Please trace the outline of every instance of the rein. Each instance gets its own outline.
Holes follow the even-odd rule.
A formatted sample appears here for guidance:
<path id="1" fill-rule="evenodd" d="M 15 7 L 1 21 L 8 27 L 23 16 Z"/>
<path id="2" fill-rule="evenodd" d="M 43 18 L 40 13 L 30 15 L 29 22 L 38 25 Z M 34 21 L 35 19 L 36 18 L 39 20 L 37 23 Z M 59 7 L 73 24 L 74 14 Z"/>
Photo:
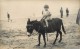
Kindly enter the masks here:
<path id="1" fill-rule="evenodd" d="M 26 26 L 34 26 L 30 24 L 29 24 Z"/>

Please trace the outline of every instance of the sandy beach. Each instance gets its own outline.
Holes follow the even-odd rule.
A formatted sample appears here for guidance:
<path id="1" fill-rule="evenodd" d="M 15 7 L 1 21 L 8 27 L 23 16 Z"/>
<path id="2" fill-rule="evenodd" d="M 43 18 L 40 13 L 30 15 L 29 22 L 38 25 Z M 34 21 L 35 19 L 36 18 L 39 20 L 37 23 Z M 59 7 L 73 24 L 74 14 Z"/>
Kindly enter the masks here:
<path id="1" fill-rule="evenodd" d="M 64 34 L 63 32 L 63 39 L 61 43 L 58 43 L 58 40 L 55 45 L 52 45 L 52 44 L 54 40 L 56 35 L 54 34 L 56 33 L 52 33 L 48 34 L 49 38 L 49 41 L 47 41 L 47 45 L 46 48 L 43 47 L 43 42 L 44 44 L 43 39 L 42 37 L 41 40 L 41 46 L 39 47 L 34 46 L 38 43 L 38 39 L 36 38 L 38 38 L 38 34 L 35 34 L 38 32 L 34 31 L 34 35 L 33 35 L 30 37 L 27 36 L 27 32 L 25 26 L 26 26 L 26 19 L 22 20 L 24 19 L 20 20 L 20 22 L 16 20 L 14 20 L 11 22 L 9 22 L 1 20 L 1 21 L 3 25 L 1 26 L 3 26 L 1 30 L 0 31 L 0 49 L 76 49 L 80 49 L 80 34 L 79 29 L 80 31 L 78 24 L 77 26 L 75 19 L 76 21 L 76 15 L 71 15 L 68 17 L 63 16 L 65 17 L 62 19 L 66 30 L 67 34 Z M 25 23 L 24 25 L 21 23 Z M 23 25 L 18 25 L 21 24 Z M 59 41 L 59 38 L 58 39 Z"/>
<path id="2" fill-rule="evenodd" d="M 27 0 L 29 1 L 23 0 L 24 1 L 20 0 L 21 1 L 17 0 L 19 1 L 13 0 L 0 0 L 0 49 L 75 49 L 80 49 L 80 26 L 76 24 L 76 20 L 78 12 L 78 10 L 80 7 L 80 0 L 54 0 L 48 1 L 50 0 L 44 1 L 46 0 L 42 1 L 43 0 L 39 1 L 41 0 L 38 1 L 34 0 L 36 1 Z M 39 21 L 42 17 L 42 10 L 45 8 L 43 8 L 45 4 L 48 4 L 49 6 L 49 11 L 50 11 L 52 15 L 50 16 L 53 18 L 60 18 L 60 9 L 62 6 L 63 10 L 63 18 L 61 18 L 63 21 L 64 27 L 66 31 L 66 33 L 65 35 L 62 31 L 63 35 L 62 33 L 62 38 L 63 38 L 61 43 L 58 42 L 59 38 L 58 36 L 58 39 L 55 45 L 52 45 L 53 41 L 55 40 L 56 34 L 55 32 L 53 33 L 48 34 L 49 41 L 47 41 L 47 46 L 44 48 L 43 46 L 44 44 L 42 36 L 41 39 L 41 46 L 37 47 L 38 46 L 34 46 L 38 44 L 38 35 L 36 31 L 34 29 L 33 33 L 34 34 L 30 37 L 27 36 L 27 32 L 26 27 L 28 18 L 30 18 L 32 22 L 32 20 L 37 20 Z M 70 9 L 69 10 L 69 15 L 70 13 L 69 17 L 66 17 L 66 8 Z M 10 15 L 10 20 L 8 23 L 7 13 L 11 14 Z"/>

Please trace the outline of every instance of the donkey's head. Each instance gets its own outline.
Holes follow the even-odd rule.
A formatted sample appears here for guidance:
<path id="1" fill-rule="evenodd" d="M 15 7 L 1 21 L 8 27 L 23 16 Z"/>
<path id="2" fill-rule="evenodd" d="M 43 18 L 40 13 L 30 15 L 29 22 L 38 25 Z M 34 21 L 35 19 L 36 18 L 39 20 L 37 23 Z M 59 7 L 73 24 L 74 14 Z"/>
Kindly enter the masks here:
<path id="1" fill-rule="evenodd" d="M 29 17 L 27 23 L 26 29 L 27 27 L 27 32 L 30 34 L 27 36 L 31 36 L 32 33 L 34 28 L 33 26 L 33 22 L 29 20 L 31 19 Z"/>
<path id="2" fill-rule="evenodd" d="M 35 25 L 34 27 L 35 23 L 36 21 L 37 23 L 37 20 L 31 21 L 30 22 L 30 18 L 28 18 L 27 24 L 26 29 L 27 27 L 27 32 L 30 34 L 27 36 L 31 36 L 31 33 L 32 35 L 34 28 L 35 30 Z"/>

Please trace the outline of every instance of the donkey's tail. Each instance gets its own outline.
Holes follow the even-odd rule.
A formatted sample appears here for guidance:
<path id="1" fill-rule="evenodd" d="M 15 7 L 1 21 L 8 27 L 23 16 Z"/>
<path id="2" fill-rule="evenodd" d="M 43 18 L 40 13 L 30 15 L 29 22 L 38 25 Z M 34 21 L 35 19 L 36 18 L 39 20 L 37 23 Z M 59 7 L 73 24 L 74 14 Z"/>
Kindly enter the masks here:
<path id="1" fill-rule="evenodd" d="M 65 34 L 66 34 L 66 32 L 64 28 L 63 21 L 62 24 L 62 29 Z"/>

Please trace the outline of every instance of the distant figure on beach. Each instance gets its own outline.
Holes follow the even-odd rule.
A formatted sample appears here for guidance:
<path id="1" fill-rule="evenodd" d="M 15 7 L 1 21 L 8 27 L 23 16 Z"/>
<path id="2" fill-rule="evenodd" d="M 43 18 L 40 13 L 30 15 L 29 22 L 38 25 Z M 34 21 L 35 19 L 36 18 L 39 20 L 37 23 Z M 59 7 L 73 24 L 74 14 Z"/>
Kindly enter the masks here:
<path id="1" fill-rule="evenodd" d="M 45 24 L 46 22 L 45 27 L 48 27 L 48 22 L 46 21 L 51 19 L 51 14 L 48 9 L 49 9 L 49 6 L 48 5 L 44 5 L 44 10 L 42 12 L 42 16 L 43 14 L 42 20 L 45 20 Z"/>
<path id="2" fill-rule="evenodd" d="M 8 23 L 10 19 L 10 14 L 8 13 L 7 12 Z"/>
<path id="3" fill-rule="evenodd" d="M 77 15 L 76 24 L 80 25 L 80 7 Z"/>
<path id="4" fill-rule="evenodd" d="M 62 6 L 60 10 L 61 18 L 63 18 L 63 10 Z"/>
<path id="5" fill-rule="evenodd" d="M 7 14 L 8 22 L 13 20 L 10 19 L 10 14 L 8 12 Z"/>
<path id="6" fill-rule="evenodd" d="M 66 17 L 70 16 L 69 15 L 69 10 L 70 9 L 66 8 Z"/>

